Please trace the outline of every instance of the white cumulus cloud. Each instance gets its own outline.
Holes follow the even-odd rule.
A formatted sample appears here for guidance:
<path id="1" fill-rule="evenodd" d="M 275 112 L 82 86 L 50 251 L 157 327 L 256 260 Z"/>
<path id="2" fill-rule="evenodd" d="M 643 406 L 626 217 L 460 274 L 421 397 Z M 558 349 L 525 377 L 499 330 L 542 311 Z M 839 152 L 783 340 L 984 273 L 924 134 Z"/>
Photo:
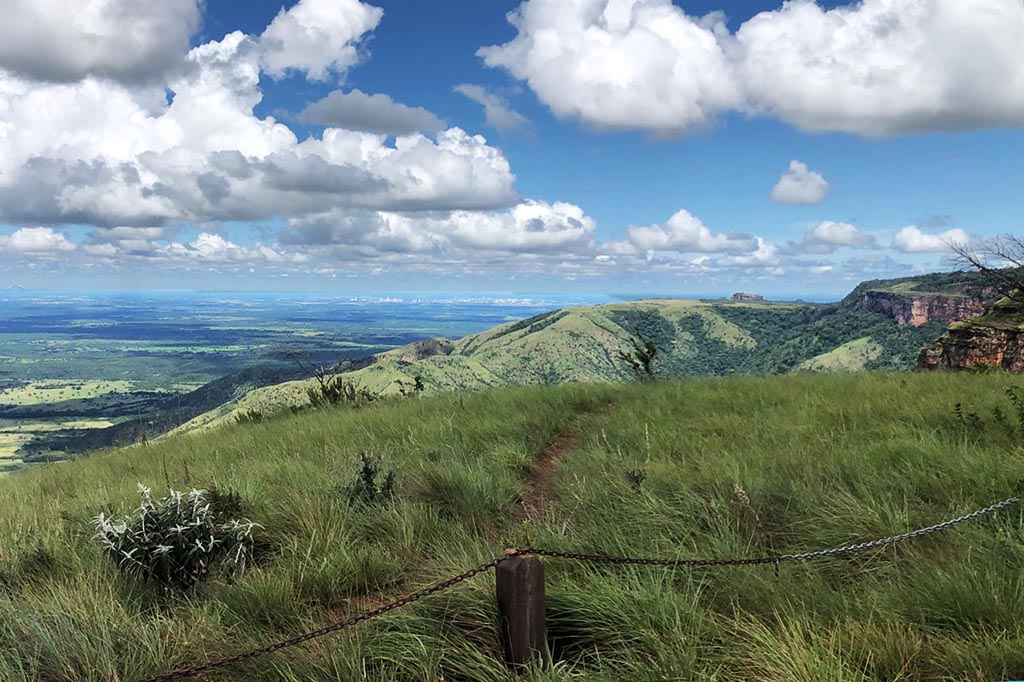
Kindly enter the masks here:
<path id="1" fill-rule="evenodd" d="M 0 69 L 25 77 L 45 81 L 72 82 L 91 75 L 133 83 L 153 82 L 181 64 L 191 36 L 200 25 L 201 0 L 14 0 L 3 2 L 3 18 L 0 22 Z"/>
<path id="2" fill-rule="evenodd" d="M 778 203 L 786 204 L 807 205 L 820 203 L 827 195 L 830 185 L 820 172 L 810 170 L 806 164 L 797 160 L 792 160 L 787 170 L 783 172 L 771 193 L 772 200 Z"/>
<path id="3" fill-rule="evenodd" d="M 965 231 L 959 228 L 954 228 L 935 234 L 926 233 L 917 226 L 911 225 L 900 229 L 894 237 L 891 246 L 898 251 L 905 253 L 936 253 L 949 252 L 954 245 L 967 245 L 970 241 L 970 237 Z"/>
<path id="4" fill-rule="evenodd" d="M 769 243 L 761 237 L 755 237 L 755 247 L 751 252 L 724 256 L 716 260 L 716 264 L 720 266 L 748 268 L 773 268 L 781 264 L 779 249 L 776 245 Z"/>
<path id="5" fill-rule="evenodd" d="M 498 211 L 453 211 L 442 214 L 426 213 L 339 210 L 292 220 L 280 239 L 286 244 L 313 246 L 340 245 L 367 249 L 374 253 L 454 253 L 472 251 L 491 251 L 513 253 L 567 254 L 589 252 L 592 247 L 592 233 L 596 226 L 595 221 L 576 205 L 560 202 L 551 203 L 527 200 L 506 210 Z"/>
<path id="6" fill-rule="evenodd" d="M 320 124 L 352 130 L 387 134 L 406 135 L 418 132 L 434 135 L 445 127 L 442 121 L 431 112 L 423 108 L 404 105 L 383 94 L 366 94 L 356 88 L 349 92 L 333 91 L 322 99 L 308 105 L 299 115 L 299 121 Z"/>
<path id="7" fill-rule="evenodd" d="M 271 76 L 280 77 L 292 70 L 301 71 L 312 80 L 326 80 L 331 73 L 341 74 L 359 61 L 358 44 L 365 34 L 377 27 L 383 15 L 382 9 L 355 0 L 301 0 L 289 10 L 282 9 L 259 38 L 262 63 Z"/>
<path id="8" fill-rule="evenodd" d="M 908 133 L 1024 125 L 1024 61 L 1019 58 L 1024 39 L 1024 20 L 1020 0 L 869 0 L 825 10 L 812 0 L 789 0 L 778 9 L 759 13 L 730 34 L 720 13 L 693 18 L 669 0 L 527 0 L 508 16 L 518 33 L 510 42 L 478 50 L 486 65 L 503 68 L 528 85 L 557 116 L 577 118 L 596 127 L 642 129 L 660 135 L 675 135 L 708 125 L 724 112 L 773 116 L 807 131 L 839 131 L 874 137 Z"/>
<path id="9" fill-rule="evenodd" d="M 1024 62 L 1019 58 L 1024 39 L 1024 11 L 1017 0 L 869 0 L 825 10 L 811 0 L 793 0 L 774 11 L 760 13 L 742 25 L 735 36 L 737 73 L 754 110 L 773 115 L 807 131 L 842 131 L 868 136 L 882 136 L 930 130 L 954 130 L 1024 124 Z"/>
<path id="10" fill-rule="evenodd" d="M 487 66 L 503 68 L 527 84 L 537 95 L 559 117 L 575 117 L 600 128 L 642 128 L 662 134 L 678 134 L 710 123 L 718 111 L 739 107 L 743 98 L 718 35 L 726 30 L 718 15 L 701 20 L 690 17 L 668 0 L 528 0 L 508 17 L 517 30 L 516 38 L 503 45 L 480 48 L 479 53 Z"/>
<path id="11" fill-rule="evenodd" d="M 874 237 L 863 232 L 853 224 L 831 221 L 822 221 L 805 236 L 805 241 L 814 244 L 833 246 L 860 247 L 865 247 L 874 245 L 876 241 Z"/>
<path id="12" fill-rule="evenodd" d="M 192 242 L 182 243 L 176 241 L 161 247 L 155 255 L 157 258 L 174 261 L 213 263 L 263 262 L 276 263 L 288 262 L 302 263 L 309 259 L 305 254 L 283 253 L 261 243 L 251 248 L 242 246 L 225 238 L 221 235 L 205 232 L 201 232 Z"/>
<path id="13" fill-rule="evenodd" d="M 43 254 L 73 251 L 76 247 L 61 233 L 47 227 L 23 227 L 8 235 L 0 235 L 0 251 L 29 254 Z"/>
<path id="14" fill-rule="evenodd" d="M 754 238 L 747 235 L 731 233 L 714 233 L 699 219 L 684 209 L 673 214 L 665 224 L 639 227 L 635 226 L 628 228 L 628 241 L 638 249 L 648 251 L 665 250 L 669 251 L 710 253 L 725 252 L 749 252 L 758 248 L 758 242 Z"/>
<path id="15" fill-rule="evenodd" d="M 478 85 L 466 84 L 461 84 L 454 87 L 454 91 L 483 106 L 487 125 L 504 134 L 523 131 L 531 131 L 532 123 L 524 116 L 510 107 L 504 99 Z"/>
<path id="16" fill-rule="evenodd" d="M 864 249 L 877 247 L 877 242 L 874 236 L 865 233 L 853 224 L 849 223 L 826 220 L 818 223 L 814 228 L 807 232 L 799 242 L 789 242 L 784 249 L 787 254 L 832 254 L 839 248 Z"/>
<path id="17" fill-rule="evenodd" d="M 66 84 L 32 82 L 0 71 L 0 222 L 46 224 L 76 223 L 106 226 L 160 226 L 176 220 L 255 220 L 320 212 L 339 206 L 381 209 L 491 209 L 516 203 L 513 175 L 506 158 L 483 138 L 452 127 L 432 139 L 415 132 L 389 142 L 387 135 L 330 127 L 322 135 L 299 142 L 293 131 L 273 118 L 256 116 L 253 109 L 260 101 L 260 46 L 250 37 L 237 32 L 191 49 L 186 58 L 188 68 L 170 83 L 171 101 L 152 101 L 145 93 L 93 77 Z"/>

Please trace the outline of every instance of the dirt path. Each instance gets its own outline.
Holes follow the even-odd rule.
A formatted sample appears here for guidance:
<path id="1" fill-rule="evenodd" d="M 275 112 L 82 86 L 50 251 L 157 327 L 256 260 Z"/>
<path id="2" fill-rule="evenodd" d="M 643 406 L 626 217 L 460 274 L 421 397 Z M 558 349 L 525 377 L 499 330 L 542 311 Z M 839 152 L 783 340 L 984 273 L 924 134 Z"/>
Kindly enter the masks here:
<path id="1" fill-rule="evenodd" d="M 585 414 L 566 429 L 556 435 L 552 441 L 548 444 L 534 463 L 523 492 L 513 511 L 518 520 L 532 520 L 543 518 L 547 511 L 548 503 L 556 498 L 555 486 L 556 468 L 558 461 L 573 452 L 577 447 L 582 437 L 579 421 L 610 413 L 617 404 L 613 401 L 594 411 Z"/>

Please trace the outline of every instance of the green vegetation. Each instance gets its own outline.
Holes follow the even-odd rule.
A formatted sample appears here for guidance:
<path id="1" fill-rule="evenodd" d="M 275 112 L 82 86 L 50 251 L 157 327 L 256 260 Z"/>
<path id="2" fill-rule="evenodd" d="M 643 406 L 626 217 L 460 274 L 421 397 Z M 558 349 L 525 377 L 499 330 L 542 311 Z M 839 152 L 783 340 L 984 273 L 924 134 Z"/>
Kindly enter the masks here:
<path id="1" fill-rule="evenodd" d="M 947 325 L 940 322 L 932 322 L 917 327 L 898 324 L 884 314 L 850 306 L 808 306 L 790 309 L 785 315 L 764 309 L 734 306 L 722 311 L 722 315 L 731 322 L 748 330 L 757 343 L 759 352 L 752 354 L 750 369 L 767 373 L 792 371 L 808 360 L 830 352 L 852 341 L 867 338 L 879 347 L 880 351 L 860 366 L 849 366 L 850 370 L 873 369 L 908 369 L 913 367 L 919 350 L 944 331 Z"/>
<path id="2" fill-rule="evenodd" d="M 133 513 L 118 521 L 101 513 L 95 518 L 96 537 L 103 550 L 124 576 L 171 591 L 196 591 L 209 579 L 212 569 L 225 562 L 237 576 L 243 572 L 252 555 L 253 540 L 252 534 L 257 525 L 250 521 L 223 518 L 205 491 L 193 489 L 187 494 L 171 490 L 166 497 L 155 499 L 150 488 L 140 485 L 140 504 Z"/>
<path id="3" fill-rule="evenodd" d="M 984 296 L 986 291 L 991 288 L 990 279 L 984 273 L 972 270 L 932 273 L 888 280 L 869 280 L 861 283 L 846 297 L 845 302 L 857 301 L 866 291 L 883 291 L 895 293 L 926 293 L 969 296 Z"/>
<path id="4" fill-rule="evenodd" d="M 0 405 L 9 406 L 36 405 L 76 400 L 86 400 L 112 394 L 132 392 L 135 388 L 131 382 L 121 381 L 63 381 L 55 380 L 43 382 L 28 382 L 20 386 L 0 388 Z"/>
<path id="5" fill-rule="evenodd" d="M 960 328 L 968 328 L 972 326 L 1011 331 L 1024 330 L 1024 303 L 1005 297 L 992 306 L 985 315 L 956 323 L 952 326 Z"/>
<path id="6" fill-rule="evenodd" d="M 317 385 L 308 389 L 307 394 L 309 401 L 309 405 L 315 408 L 333 406 L 341 404 L 353 406 L 359 406 L 373 402 L 376 396 L 365 388 L 357 385 L 340 374 L 331 376 L 317 376 Z"/>
<path id="7" fill-rule="evenodd" d="M 824 353 L 804 362 L 799 365 L 800 370 L 817 371 L 829 371 L 850 372 L 860 370 L 881 356 L 884 350 L 879 344 L 869 337 L 863 337 L 842 345 L 829 352 Z"/>
<path id="8" fill-rule="evenodd" d="M 361 465 L 354 481 L 344 491 L 350 504 L 383 504 L 393 500 L 396 477 L 396 471 L 385 471 L 379 459 L 362 452 L 360 456 Z"/>
<path id="9" fill-rule="evenodd" d="M 630 338 L 631 351 L 618 351 L 617 357 L 633 371 L 635 377 L 640 380 L 652 380 L 657 377 L 654 368 L 654 362 L 657 356 L 657 348 L 654 342 L 649 339 Z"/>
<path id="10" fill-rule="evenodd" d="M 129 680 L 252 648 L 343 618 L 519 546 L 643 556 L 728 557 L 823 548 L 925 526 L 1019 492 L 1024 445 L 1001 428 L 974 429 L 953 416 L 956 402 L 994 422 L 995 408 L 1010 405 L 1003 389 L 1024 383 L 1007 374 L 796 375 L 522 388 L 383 401 L 358 409 L 310 410 L 20 472 L 0 481 L 0 680 Z M 607 567 L 545 559 L 554 667 L 526 679 L 553 680 L 998 680 L 1024 677 L 1024 517 L 1019 507 L 985 519 L 854 559 L 781 566 L 672 571 L 653 567 Z M 209 680 L 518 680 L 501 666 L 492 576 L 483 577 L 340 634 L 212 673 Z M 118 573 L 91 536 L 95 513 L 122 514 L 137 505 L 137 483 L 155 488 L 233 490 L 246 515 L 266 526 L 256 537 L 266 547 L 253 567 L 234 582 L 215 576 L 197 598 L 169 600 Z M 340 491 L 367 460 L 399 470 L 388 504 L 351 504 Z M 578 434 L 550 469 L 544 515 L 521 521 L 519 500 L 531 494 L 543 451 L 566 434 Z"/>
<path id="11" fill-rule="evenodd" d="M 436 339 L 415 343 L 381 354 L 358 369 L 342 372 L 334 378 L 356 402 L 366 402 L 369 396 L 409 393 L 408 387 L 419 384 L 424 391 L 474 390 L 513 385 L 624 381 L 646 373 L 642 356 L 648 357 L 651 374 L 664 378 L 743 374 L 776 374 L 805 371 L 854 372 L 869 369 L 911 369 L 920 350 L 947 329 L 945 323 L 933 322 L 915 327 L 900 324 L 885 314 L 853 304 L 825 304 L 671 300 L 648 300 L 569 309 L 507 324 L 458 340 Z M 322 401 L 324 376 L 310 380 L 265 386 L 195 418 L 180 430 L 204 428 L 234 421 L 242 411 L 252 410 L 269 414 Z"/>
<path id="12" fill-rule="evenodd" d="M 417 300 L 412 302 L 286 293 L 225 294 L 214 292 L 80 292 L 71 298 L 64 292 L 18 291 L 0 290 L 0 430 L 23 426 L 17 436 L 0 432 L 0 474 L 27 461 L 66 459 L 78 453 L 151 439 L 254 389 L 309 376 L 275 357 L 282 347 L 305 355 L 318 364 L 353 361 L 424 338 L 441 334 L 460 335 L 479 330 L 537 309 L 517 302 Z M 106 427 L 49 427 L 58 424 L 101 420 Z M 47 425 L 30 431 L 28 425 Z"/>
<path id="13" fill-rule="evenodd" d="M 470 304 L 427 320 L 423 306 L 349 308 L 350 302 L 315 301 L 320 312 L 310 318 L 307 300 L 298 314 L 289 300 L 265 301 L 256 306 L 201 296 L 146 304 L 130 300 L 84 299 L 54 315 L 39 315 L 29 299 L 3 302 L 17 321 L 12 332 L 2 333 L 6 354 L 0 357 L 0 473 L 26 462 L 65 459 L 89 450 L 149 440 L 174 430 L 186 431 L 237 421 L 247 422 L 319 402 L 365 404 L 381 396 L 539 384 L 625 381 L 637 374 L 623 356 L 639 360 L 633 340 L 652 341 L 650 372 L 664 378 L 819 371 L 852 372 L 868 369 L 910 369 L 920 350 L 946 330 L 940 321 L 917 327 L 900 325 L 905 316 L 863 298 L 867 292 L 886 291 L 886 305 L 913 306 L 899 297 L 930 292 L 978 298 L 987 291 L 983 275 L 957 272 L 862 283 L 842 303 L 825 305 L 800 302 L 649 300 L 545 312 L 456 340 L 423 337 L 451 330 L 480 328 L 488 320 L 509 320 L 524 309 Z M 92 421 L 110 423 L 107 428 L 49 428 L 13 435 L 2 432 L 10 426 Z"/>

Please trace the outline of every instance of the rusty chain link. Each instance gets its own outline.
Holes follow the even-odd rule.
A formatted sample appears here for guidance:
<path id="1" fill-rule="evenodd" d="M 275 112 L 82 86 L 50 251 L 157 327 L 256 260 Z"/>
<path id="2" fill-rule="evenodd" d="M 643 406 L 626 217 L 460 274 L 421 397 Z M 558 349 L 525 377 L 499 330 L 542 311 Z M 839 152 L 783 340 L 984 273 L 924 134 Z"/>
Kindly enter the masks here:
<path id="1" fill-rule="evenodd" d="M 1020 502 L 1021 496 L 1012 496 L 1001 501 L 967 514 L 947 520 L 937 524 L 902 534 L 876 540 L 854 544 L 823 550 L 784 555 L 779 558 L 786 561 L 804 561 L 810 559 L 846 554 L 870 550 L 875 548 L 893 544 L 900 541 L 926 535 L 952 527 L 1001 510 Z"/>
<path id="2" fill-rule="evenodd" d="M 1020 496 L 1013 496 L 973 512 L 930 526 L 906 533 L 860 543 L 841 546 L 823 550 L 761 557 L 716 559 L 660 558 L 643 558 L 588 554 L 533 548 L 520 550 L 525 554 L 598 563 L 626 565 L 647 565 L 673 567 L 698 567 L 735 566 L 767 564 L 778 564 L 784 562 L 800 562 L 818 558 L 831 557 L 866 551 L 894 544 L 901 541 L 934 533 L 1000 510 L 1020 502 Z"/>
<path id="3" fill-rule="evenodd" d="M 519 551 L 512 551 L 485 563 L 481 564 L 448 579 L 407 595 L 369 611 L 301 635 L 254 650 L 231 656 L 207 663 L 153 677 L 147 678 L 142 682 L 162 682 L 190 678 L 207 671 L 236 663 L 297 645 L 378 617 L 428 596 L 446 590 L 525 552 Z"/>
<path id="4" fill-rule="evenodd" d="M 783 562 L 800 562 L 813 559 L 839 556 L 866 551 L 891 545 L 901 541 L 934 533 L 1001 510 L 1020 502 L 1021 496 L 1013 496 L 976 511 L 916 530 L 879 539 L 822 550 L 773 556 L 715 559 L 631 557 L 579 553 L 539 548 L 528 548 L 511 550 L 502 555 L 445 580 L 358 615 L 277 643 L 203 664 L 144 679 L 142 682 L 164 682 L 190 678 L 207 671 L 247 660 L 306 642 L 378 617 L 431 595 L 448 589 L 515 557 L 529 555 L 606 564 L 663 566 L 668 567 L 701 567 L 763 565 L 778 565 Z"/>

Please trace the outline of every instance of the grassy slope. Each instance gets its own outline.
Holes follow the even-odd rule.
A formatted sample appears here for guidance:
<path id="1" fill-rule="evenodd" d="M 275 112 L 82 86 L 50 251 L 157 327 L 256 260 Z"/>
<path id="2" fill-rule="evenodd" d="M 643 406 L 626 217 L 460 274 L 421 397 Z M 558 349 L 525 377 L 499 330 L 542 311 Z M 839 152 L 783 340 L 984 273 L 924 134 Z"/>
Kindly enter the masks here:
<path id="1" fill-rule="evenodd" d="M 1006 384 L 1022 380 L 1004 375 L 867 375 L 697 379 L 648 385 L 540 387 L 422 398 L 364 408 L 307 412 L 27 471 L 0 481 L 0 680 L 122 680 L 252 647 L 323 624 L 493 556 L 506 547 L 530 544 L 570 550 L 664 556 L 729 556 L 820 548 L 922 526 L 1007 496 L 1020 485 L 1024 447 L 997 432 L 965 433 L 949 415 L 956 401 L 988 415 Z M 533 680 L 986 680 L 1024 677 L 1024 518 L 1015 510 L 861 559 L 768 569 L 743 566 L 691 573 L 653 568 L 604 568 L 547 560 L 549 620 L 560 662 L 553 671 L 533 674 Z M 217 581 L 200 600 L 163 604 L 119 578 L 89 540 L 88 518 L 101 509 L 127 509 L 139 480 L 157 488 L 219 485 L 237 490 L 277 551 L 235 585 Z M 499 664 L 491 577 L 484 577 L 352 631 L 238 666 L 210 679 L 512 680 Z M 557 466 L 557 499 L 539 521 L 520 523 L 512 512 L 533 461 L 555 435 L 573 427 L 582 434 L 577 446 Z M 337 489 L 349 481 L 364 450 L 382 455 L 399 470 L 397 504 L 385 509 L 349 508 Z M 624 472 L 642 467 L 648 475 L 639 492 L 631 489 Z M 750 506 L 738 502 L 736 485 L 748 492 Z"/>
<path id="2" fill-rule="evenodd" d="M 667 377 L 798 371 L 858 371 L 876 366 L 910 368 L 920 346 L 936 337 L 939 328 L 903 328 L 883 315 L 845 307 L 802 304 L 675 300 L 647 300 L 572 309 L 503 325 L 453 342 L 443 340 L 445 352 L 423 357 L 418 343 L 381 354 L 373 365 L 346 374 L 352 380 L 378 394 L 396 394 L 402 386 L 411 387 L 418 375 L 429 391 L 474 390 L 503 386 L 581 382 L 620 381 L 630 378 L 626 366 L 617 356 L 618 350 L 628 350 L 634 332 L 654 340 L 659 347 L 658 372 Z M 297 381 L 262 388 L 200 416 L 178 429 L 178 433 L 233 422 L 237 414 L 250 410 L 271 413 L 307 402 L 306 392 L 313 382 Z"/>
<path id="3" fill-rule="evenodd" d="M 822 354 L 801 363 L 800 369 L 810 371 L 839 372 L 853 372 L 863 370 L 868 363 L 878 357 L 884 350 L 869 337 L 862 337 Z"/>

